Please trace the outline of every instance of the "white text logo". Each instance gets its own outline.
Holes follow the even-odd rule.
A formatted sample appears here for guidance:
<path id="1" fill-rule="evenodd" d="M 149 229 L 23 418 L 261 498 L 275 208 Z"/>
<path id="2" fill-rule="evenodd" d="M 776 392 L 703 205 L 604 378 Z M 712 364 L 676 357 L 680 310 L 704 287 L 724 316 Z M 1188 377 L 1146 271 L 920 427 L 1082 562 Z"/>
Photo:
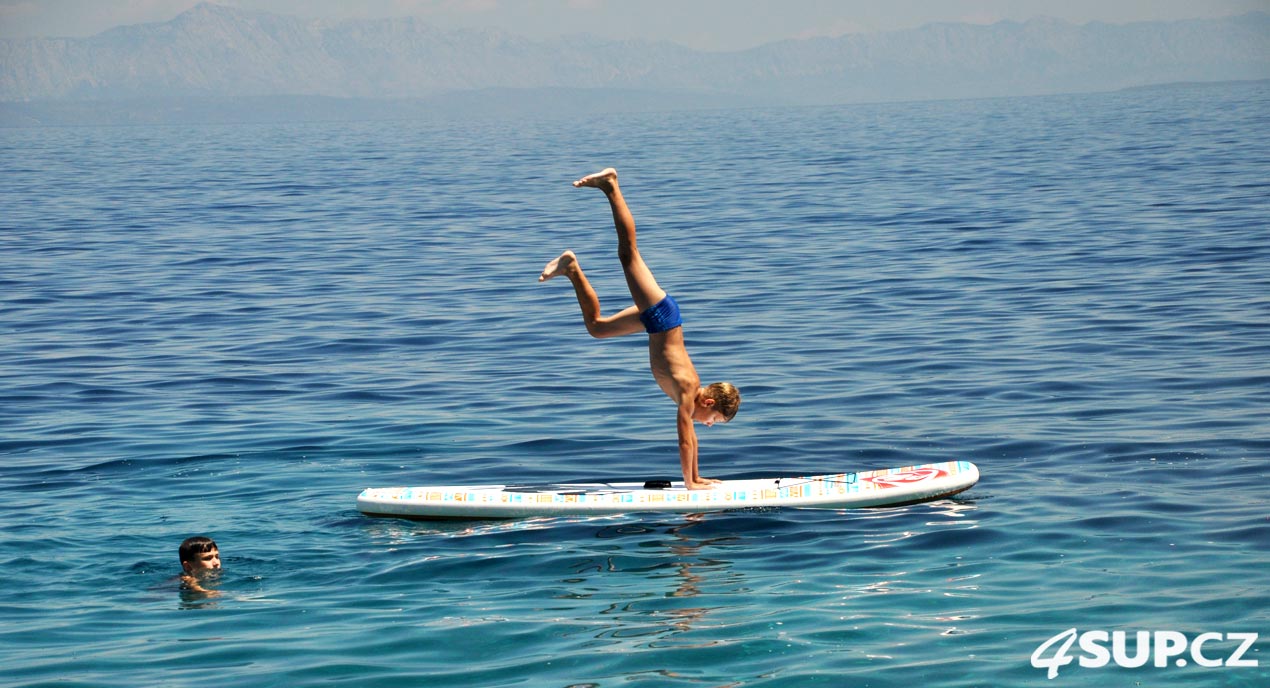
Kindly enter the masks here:
<path id="1" fill-rule="evenodd" d="M 1136 631 L 1131 642 L 1129 633 L 1118 631 L 1111 632 L 1092 630 L 1079 633 L 1076 628 L 1071 628 L 1050 638 L 1036 649 L 1031 656 L 1032 667 L 1046 669 L 1048 678 L 1053 679 L 1058 675 L 1059 669 L 1075 661 L 1083 668 L 1101 668 L 1112 662 L 1121 667 L 1130 668 L 1144 667 L 1149 662 L 1160 668 L 1171 666 L 1184 667 L 1191 662 L 1203 668 L 1230 667 L 1258 667 L 1258 660 L 1244 659 L 1244 655 L 1258 639 L 1258 633 L 1202 633 L 1191 639 L 1185 634 L 1175 631 Z M 1080 653 L 1070 654 L 1073 644 L 1078 645 Z"/>

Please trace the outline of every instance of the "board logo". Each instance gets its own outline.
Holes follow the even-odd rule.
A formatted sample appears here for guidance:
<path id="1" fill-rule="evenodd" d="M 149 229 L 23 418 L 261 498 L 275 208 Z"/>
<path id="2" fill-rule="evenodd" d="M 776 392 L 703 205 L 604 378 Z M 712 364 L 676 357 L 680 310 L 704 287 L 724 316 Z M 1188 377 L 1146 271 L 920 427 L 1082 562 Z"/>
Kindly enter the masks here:
<path id="1" fill-rule="evenodd" d="M 926 467 L 905 471 L 896 472 L 885 475 L 871 476 L 862 478 L 863 482 L 868 482 L 880 487 L 892 487 L 916 483 L 947 476 L 947 472 L 941 469 L 930 467 Z"/>

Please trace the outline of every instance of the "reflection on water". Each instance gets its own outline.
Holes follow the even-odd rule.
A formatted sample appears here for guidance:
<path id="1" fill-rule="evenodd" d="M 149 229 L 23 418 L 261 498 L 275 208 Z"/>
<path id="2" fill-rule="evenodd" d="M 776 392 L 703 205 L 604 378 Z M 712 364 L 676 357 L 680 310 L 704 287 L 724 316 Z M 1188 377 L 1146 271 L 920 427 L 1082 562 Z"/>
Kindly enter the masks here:
<path id="1" fill-rule="evenodd" d="M 935 632 L 949 635 L 963 632 L 957 626 L 980 616 L 972 605 L 982 572 L 961 570 L 960 539 L 980 528 L 974 499 L 959 498 L 897 508 L 840 511 L 748 510 L 672 516 L 641 515 L 542 518 L 507 521 L 423 522 L 394 519 L 366 519 L 357 528 L 375 541 L 389 559 L 371 581 L 434 588 L 438 599 L 451 601 L 440 615 L 424 623 L 458 627 L 525 617 L 519 598 L 546 594 L 557 604 L 541 605 L 535 612 L 557 628 L 559 640 L 573 639 L 590 647 L 635 649 L 659 647 L 698 648 L 720 646 L 772 634 L 783 638 L 796 631 L 803 617 L 829 614 L 843 624 L 873 613 L 876 604 L 864 598 L 882 595 L 921 595 L 943 599 L 914 623 L 939 625 Z M 472 604 L 455 597 L 455 590 L 476 586 L 501 592 Z M 738 569 L 734 552 L 766 552 L 764 566 Z M 542 576 L 532 591 L 524 589 L 527 570 Z M 756 608 L 755 590 L 769 590 L 769 596 Z"/>
<path id="2" fill-rule="evenodd" d="M 607 605 L 595 618 L 603 623 L 588 626 L 583 632 L 598 641 L 639 639 L 635 647 L 705 647 L 717 644 L 718 640 L 672 642 L 680 635 L 701 626 L 716 608 L 699 603 L 704 590 L 710 588 L 714 594 L 728 594 L 728 590 L 718 590 L 728 580 L 736 582 L 731 560 L 707 555 L 737 541 L 733 535 L 694 537 L 693 531 L 707 516 L 699 514 L 681 516 L 682 521 L 674 523 L 626 523 L 603 527 L 596 531 L 595 538 L 615 545 L 605 551 L 604 556 L 585 560 L 576 567 L 571 577 L 561 581 L 571 587 L 567 595 L 576 599 L 595 596 L 603 590 L 608 597 L 615 590 L 627 591 L 622 595 L 631 599 Z"/>

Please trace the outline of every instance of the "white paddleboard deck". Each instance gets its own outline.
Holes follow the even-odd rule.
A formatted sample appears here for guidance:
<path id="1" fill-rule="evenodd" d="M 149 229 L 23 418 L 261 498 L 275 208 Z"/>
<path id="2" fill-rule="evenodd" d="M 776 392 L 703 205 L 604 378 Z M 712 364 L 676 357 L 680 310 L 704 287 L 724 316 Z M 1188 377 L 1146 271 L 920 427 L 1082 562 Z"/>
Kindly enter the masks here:
<path id="1" fill-rule="evenodd" d="M 357 508 L 366 515 L 426 519 L 524 518 L 542 516 L 593 515 L 652 511 L 693 513 L 732 509 L 783 507 L 837 509 L 895 506 L 944 498 L 966 490 L 979 480 L 978 467 L 964 460 L 852 473 L 771 479 L 727 480 L 709 490 L 686 490 L 681 481 L 659 488 L 639 483 L 613 483 L 526 485 L 442 486 L 368 488 L 357 497 Z"/>

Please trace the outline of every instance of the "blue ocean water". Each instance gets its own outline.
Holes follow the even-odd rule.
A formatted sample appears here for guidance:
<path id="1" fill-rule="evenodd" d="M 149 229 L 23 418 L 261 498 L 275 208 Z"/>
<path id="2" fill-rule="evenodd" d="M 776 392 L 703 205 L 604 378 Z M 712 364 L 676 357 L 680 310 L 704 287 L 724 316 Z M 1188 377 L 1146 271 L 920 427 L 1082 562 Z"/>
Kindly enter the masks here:
<path id="1" fill-rule="evenodd" d="M 1267 686 L 1270 625 L 1270 87 L 1263 82 L 1026 99 L 646 114 L 600 118 L 0 130 L 0 683 L 22 686 L 378 686 Z M 859 512 L 785 510 L 437 524 L 361 517 L 353 500 L 368 485 L 676 478 L 674 408 L 652 382 L 641 337 L 599 341 L 586 337 L 567 283 L 535 281 L 544 263 L 569 247 L 578 253 L 609 311 L 627 304 L 603 196 L 569 181 L 612 164 L 640 225 L 641 252 L 683 308 L 689 349 L 704 380 L 731 379 L 745 396 L 734 422 L 700 430 L 703 474 L 724 478 L 823 473 L 966 458 L 983 471 L 980 485 L 950 501 Z M 1244 657 L 1257 667 L 1063 665 L 1053 680 L 1029 661 L 1040 645 L 1067 629 L 1262 635 Z M 225 563 L 213 597 L 179 589 L 176 544 L 194 533 L 215 537 Z M 1207 657 L 1228 657 L 1238 642 L 1209 642 Z"/>

